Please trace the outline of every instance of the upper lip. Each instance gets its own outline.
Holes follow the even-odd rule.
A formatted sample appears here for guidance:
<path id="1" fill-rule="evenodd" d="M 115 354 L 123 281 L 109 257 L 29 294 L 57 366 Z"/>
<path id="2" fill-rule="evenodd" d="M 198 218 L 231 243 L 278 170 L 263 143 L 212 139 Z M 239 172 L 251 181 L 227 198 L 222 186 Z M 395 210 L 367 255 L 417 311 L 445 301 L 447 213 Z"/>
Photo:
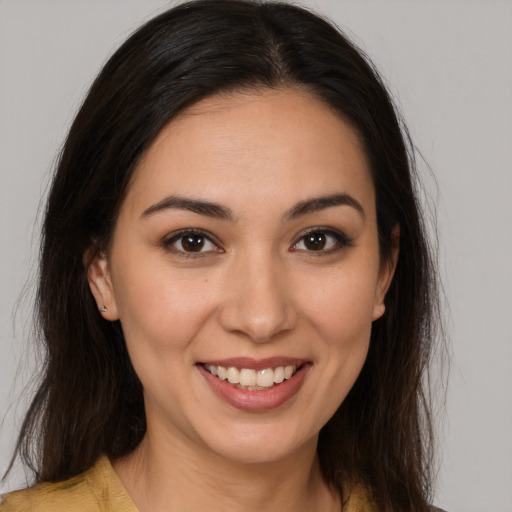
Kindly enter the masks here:
<path id="1" fill-rule="evenodd" d="M 260 370 L 268 368 L 276 368 L 282 366 L 292 366 L 294 365 L 298 367 L 309 361 L 305 359 L 292 357 L 278 356 L 267 358 L 257 359 L 246 357 L 236 357 L 223 359 L 209 360 L 202 361 L 198 364 L 217 366 L 242 368 L 257 370 Z"/>

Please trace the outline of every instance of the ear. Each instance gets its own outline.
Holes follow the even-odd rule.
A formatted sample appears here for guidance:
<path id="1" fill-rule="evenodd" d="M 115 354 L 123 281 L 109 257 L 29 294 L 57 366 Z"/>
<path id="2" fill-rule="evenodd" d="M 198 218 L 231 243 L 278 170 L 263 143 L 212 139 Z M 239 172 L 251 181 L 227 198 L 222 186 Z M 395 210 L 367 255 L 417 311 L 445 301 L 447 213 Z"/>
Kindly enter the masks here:
<path id="1" fill-rule="evenodd" d="M 109 271 L 107 258 L 105 253 L 97 253 L 91 258 L 91 250 L 88 250 L 84 255 L 83 261 L 86 268 L 89 286 L 96 301 L 99 312 L 106 320 L 113 321 L 119 319 L 112 280 Z"/>
<path id="2" fill-rule="evenodd" d="M 372 317 L 372 322 L 378 319 L 385 313 L 385 305 L 384 301 L 385 297 L 393 278 L 397 263 L 399 254 L 399 250 L 400 230 L 399 225 L 395 225 L 391 234 L 391 251 L 388 259 L 382 262 L 380 266 L 375 299 Z"/>

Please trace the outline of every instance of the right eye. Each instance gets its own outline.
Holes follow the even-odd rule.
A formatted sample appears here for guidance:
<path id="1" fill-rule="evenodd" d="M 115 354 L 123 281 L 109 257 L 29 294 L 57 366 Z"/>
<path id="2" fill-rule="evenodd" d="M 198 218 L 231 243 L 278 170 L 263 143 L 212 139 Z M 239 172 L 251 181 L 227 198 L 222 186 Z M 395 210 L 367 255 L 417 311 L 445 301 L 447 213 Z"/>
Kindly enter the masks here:
<path id="1" fill-rule="evenodd" d="M 163 244 L 166 249 L 174 252 L 187 254 L 191 255 L 212 252 L 221 252 L 221 250 L 203 231 L 189 230 L 182 230 L 166 239 Z"/>

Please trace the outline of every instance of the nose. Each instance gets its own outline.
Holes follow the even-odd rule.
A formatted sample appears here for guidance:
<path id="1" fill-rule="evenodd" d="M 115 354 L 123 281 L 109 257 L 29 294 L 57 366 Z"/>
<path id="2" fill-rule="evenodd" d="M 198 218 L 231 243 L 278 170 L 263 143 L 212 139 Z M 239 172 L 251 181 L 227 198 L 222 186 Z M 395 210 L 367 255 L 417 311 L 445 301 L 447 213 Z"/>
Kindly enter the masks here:
<path id="1" fill-rule="evenodd" d="M 252 255 L 252 257 L 234 263 L 230 269 L 225 284 L 225 299 L 221 305 L 218 318 L 223 328 L 228 331 L 237 333 L 249 338 L 253 341 L 263 343 L 273 340 L 279 334 L 293 329 L 297 322 L 298 315 L 291 299 L 291 285 L 284 274 L 279 271 L 279 266 L 273 261 L 271 255 L 267 257 Z"/>

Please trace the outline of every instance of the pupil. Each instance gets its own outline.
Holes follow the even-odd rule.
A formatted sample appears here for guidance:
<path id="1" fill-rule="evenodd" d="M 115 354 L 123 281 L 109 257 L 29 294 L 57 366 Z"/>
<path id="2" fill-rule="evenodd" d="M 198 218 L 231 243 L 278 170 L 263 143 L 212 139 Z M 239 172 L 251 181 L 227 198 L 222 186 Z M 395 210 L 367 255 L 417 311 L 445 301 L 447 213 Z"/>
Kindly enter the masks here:
<path id="1" fill-rule="evenodd" d="M 324 234 L 320 233 L 313 233 L 306 236 L 305 243 L 306 247 L 311 250 L 321 250 L 325 247 L 326 243 L 326 238 Z"/>
<path id="2" fill-rule="evenodd" d="M 199 252 L 204 245 L 204 240 L 203 236 L 190 234 L 183 237 L 181 242 L 184 250 L 190 252 Z"/>

